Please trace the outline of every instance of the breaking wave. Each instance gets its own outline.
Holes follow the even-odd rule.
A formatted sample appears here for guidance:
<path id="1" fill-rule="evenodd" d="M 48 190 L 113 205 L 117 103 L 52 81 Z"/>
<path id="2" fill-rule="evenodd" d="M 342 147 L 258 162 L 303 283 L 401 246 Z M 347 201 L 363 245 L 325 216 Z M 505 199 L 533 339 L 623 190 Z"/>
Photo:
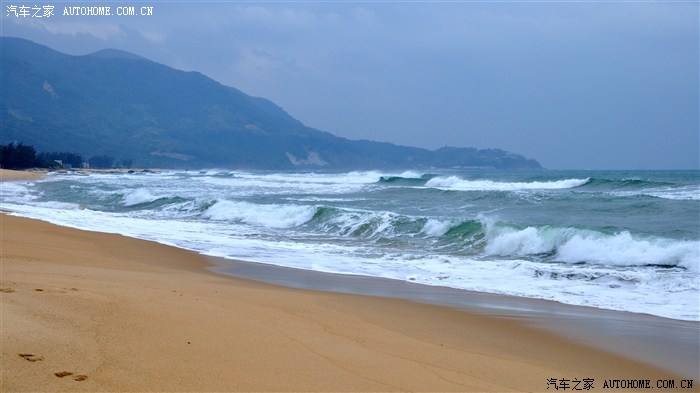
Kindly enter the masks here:
<path id="1" fill-rule="evenodd" d="M 303 224 L 311 219 L 315 213 L 316 209 L 312 207 L 292 205 L 264 205 L 245 202 L 241 202 L 222 200 L 215 203 L 206 209 L 202 216 L 213 220 L 224 221 L 242 222 L 248 224 L 270 228 L 292 228 Z"/>
<path id="2" fill-rule="evenodd" d="M 564 189 L 577 187 L 586 184 L 589 180 L 588 178 L 584 179 L 569 179 L 553 181 L 514 182 L 501 182 L 489 180 L 466 180 L 456 176 L 448 177 L 433 177 L 424 184 L 428 187 L 464 191 L 509 191 L 532 190 L 541 190 Z"/>
<path id="3" fill-rule="evenodd" d="M 481 217 L 473 219 L 457 220 L 407 216 L 394 213 L 346 209 L 324 206 L 270 205 L 222 200 L 214 203 L 203 212 L 203 216 L 212 220 L 238 222 L 270 228 L 283 229 L 294 228 L 312 234 L 323 233 L 337 237 L 359 238 L 374 242 L 391 240 L 400 241 L 425 241 L 425 246 L 456 249 L 473 256 L 496 256 L 510 258 L 528 258 L 534 260 L 574 264 L 580 263 L 611 266 L 642 266 L 679 267 L 691 272 L 700 272 L 700 242 L 638 235 L 625 231 L 607 233 L 596 230 L 553 226 L 517 226 Z"/>
<path id="4" fill-rule="evenodd" d="M 148 189 L 143 188 L 139 188 L 129 192 L 122 197 L 122 204 L 125 206 L 133 206 L 151 202 L 155 201 L 161 197 L 153 195 Z"/>
<path id="5" fill-rule="evenodd" d="M 362 274 L 415 281 L 419 283 L 544 298 L 571 303 L 642 312 L 682 319 L 698 320 L 697 295 L 700 288 L 700 237 L 697 222 L 700 175 L 695 172 L 529 172 L 446 171 L 442 173 L 373 171 L 338 173 L 255 173 L 226 170 L 207 171 L 136 174 L 48 175 L 46 180 L 32 183 L 5 183 L 0 190 L 3 209 L 65 225 L 119 233 L 172 244 L 212 255 L 339 273 Z"/>
<path id="6" fill-rule="evenodd" d="M 547 226 L 519 228 L 495 224 L 487 224 L 487 244 L 484 250 L 486 254 L 508 257 L 544 256 L 553 261 L 573 264 L 584 263 L 611 266 L 643 266 L 680 267 L 695 273 L 700 272 L 700 242 L 653 237 L 636 236 L 626 231 L 610 234 L 597 231 L 584 229 L 551 227 Z"/>

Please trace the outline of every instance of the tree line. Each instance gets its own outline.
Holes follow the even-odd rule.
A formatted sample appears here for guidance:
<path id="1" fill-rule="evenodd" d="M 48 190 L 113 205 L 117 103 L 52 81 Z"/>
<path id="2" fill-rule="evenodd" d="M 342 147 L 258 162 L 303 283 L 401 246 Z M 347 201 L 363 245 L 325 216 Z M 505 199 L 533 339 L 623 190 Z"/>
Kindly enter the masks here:
<path id="1" fill-rule="evenodd" d="M 0 168 L 9 169 L 48 168 L 60 168 L 61 166 L 71 168 L 82 168 L 86 162 L 90 168 L 114 168 L 114 158 L 106 155 L 94 156 L 85 161 L 80 154 L 68 152 L 47 152 L 37 153 L 33 146 L 25 145 L 22 142 L 18 143 L 13 142 L 6 145 L 0 145 Z M 131 165 L 131 160 L 125 160 L 123 163 Z"/>

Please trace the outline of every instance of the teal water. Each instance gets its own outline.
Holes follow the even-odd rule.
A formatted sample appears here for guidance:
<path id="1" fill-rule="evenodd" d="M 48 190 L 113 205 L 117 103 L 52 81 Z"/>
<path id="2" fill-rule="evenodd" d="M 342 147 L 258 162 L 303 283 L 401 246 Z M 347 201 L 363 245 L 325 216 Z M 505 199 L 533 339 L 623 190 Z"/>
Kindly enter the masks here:
<path id="1" fill-rule="evenodd" d="M 42 181 L 3 184 L 3 209 L 65 225 L 144 238 L 218 256 L 327 272 L 375 276 L 464 289 L 548 299 L 566 303 L 653 314 L 677 319 L 700 320 L 700 171 L 434 171 L 322 173 L 289 172 L 285 173 L 210 170 L 127 174 L 52 174 Z"/>

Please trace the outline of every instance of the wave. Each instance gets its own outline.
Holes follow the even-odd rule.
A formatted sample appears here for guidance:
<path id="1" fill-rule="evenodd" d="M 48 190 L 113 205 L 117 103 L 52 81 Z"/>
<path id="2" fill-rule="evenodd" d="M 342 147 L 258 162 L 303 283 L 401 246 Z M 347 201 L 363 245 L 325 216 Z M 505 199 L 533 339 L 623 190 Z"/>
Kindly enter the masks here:
<path id="1" fill-rule="evenodd" d="M 620 179 L 600 177 L 572 178 L 555 180 L 509 181 L 490 179 L 467 179 L 462 176 L 452 176 L 410 171 L 395 173 L 375 171 L 359 171 L 343 173 L 257 173 L 213 170 L 201 173 L 194 179 L 227 189 L 235 182 L 239 190 L 265 190 L 276 193 L 285 192 L 295 194 L 301 191 L 307 193 L 338 193 L 359 192 L 372 185 L 434 189 L 442 191 L 486 191 L 505 192 L 512 191 L 563 190 L 568 189 L 587 192 L 602 192 L 614 197 L 643 196 L 675 200 L 700 200 L 700 189 L 696 185 L 678 184 L 670 181 L 652 180 L 634 177 Z"/>
<path id="2" fill-rule="evenodd" d="M 308 229 L 313 232 L 317 231 L 333 235 L 357 238 L 374 239 L 379 237 L 390 238 L 396 238 L 407 235 L 418 233 L 428 219 L 410 217 L 388 212 L 376 212 L 361 210 L 346 209 L 327 207 L 319 207 L 313 218 L 308 224 Z"/>
<path id="3" fill-rule="evenodd" d="M 148 189 L 142 188 L 138 188 L 127 193 L 123 195 L 121 203 L 125 206 L 133 206 L 153 202 L 160 198 L 160 197 L 152 194 Z"/>
<path id="4" fill-rule="evenodd" d="M 697 203 L 655 200 L 659 198 L 687 200 L 700 199 L 697 174 L 629 172 L 619 176 L 612 172 L 524 173 L 473 171 L 444 173 L 375 171 L 343 173 L 253 173 L 215 170 L 207 171 L 128 175 L 52 176 L 33 185 L 9 183 L 0 190 L 3 209 L 83 229 L 112 231 L 196 250 L 205 254 L 326 271 L 405 279 L 426 284 L 545 298 L 576 304 L 644 312 L 676 318 L 698 320 L 697 298 L 700 285 L 700 237 L 697 230 Z"/>
<path id="5" fill-rule="evenodd" d="M 311 195 L 344 194 L 361 191 L 366 187 L 375 183 L 385 174 L 374 171 L 364 172 L 332 173 L 263 173 L 233 172 L 207 173 L 191 179 L 203 183 L 204 187 L 225 190 L 229 193 L 233 192 L 239 196 L 246 196 L 252 193 L 262 193 L 278 195 L 287 194 L 297 195 L 303 193 Z"/>
<path id="6" fill-rule="evenodd" d="M 592 178 L 588 182 L 578 188 L 585 191 L 597 191 L 610 193 L 610 195 L 628 197 L 639 196 L 652 197 L 671 200 L 700 200 L 700 188 L 696 185 L 686 185 L 660 181 L 653 181 L 635 178 L 628 179 L 614 180 L 599 178 Z"/>
<path id="7" fill-rule="evenodd" d="M 321 206 L 317 207 L 307 206 L 269 207 L 244 204 L 246 208 L 259 210 L 246 212 L 251 217 L 255 216 L 256 223 L 271 226 L 288 228 L 301 226 L 305 231 L 341 237 L 358 238 L 374 242 L 391 240 L 398 242 L 422 242 L 427 247 L 447 248 L 474 256 L 496 256 L 508 258 L 528 258 L 532 260 L 573 264 L 588 264 L 612 266 L 644 266 L 677 267 L 693 272 L 700 272 L 700 242 L 636 235 L 626 231 L 606 233 L 598 230 L 555 226 L 532 226 L 522 227 L 481 217 L 462 220 L 407 216 L 389 212 L 378 212 Z M 227 217 L 249 222 L 237 209 L 237 213 Z M 208 214 L 217 209 L 218 204 L 209 209 Z M 230 206 L 225 213 L 231 215 Z"/>
<path id="8" fill-rule="evenodd" d="M 266 174 L 242 172 L 232 172 L 228 176 L 238 179 L 254 180 L 267 183 L 276 184 L 353 184 L 369 184 L 377 182 L 381 177 L 386 175 L 376 171 L 354 171 L 345 173 L 274 173 Z M 409 178 L 413 172 L 405 172 L 398 176 L 405 175 Z"/>
<path id="9" fill-rule="evenodd" d="M 643 194 L 646 195 L 658 198 L 672 200 L 692 200 L 696 201 L 700 200 L 700 188 L 696 187 L 685 187 L 683 188 L 664 189 L 658 190 L 649 190 Z"/>
<path id="10" fill-rule="evenodd" d="M 608 234 L 597 231 L 567 227 L 533 227 L 519 228 L 488 222 L 486 226 L 487 236 L 487 244 L 484 250 L 487 255 L 521 258 L 531 256 L 540 256 L 552 261 L 572 264 L 583 263 L 614 266 L 643 266 L 680 267 L 694 273 L 700 272 L 700 241 L 679 240 L 654 237 L 635 236 L 627 231 Z"/>
<path id="11" fill-rule="evenodd" d="M 109 194 L 113 199 L 105 202 L 120 205 L 120 209 L 106 211 L 133 213 L 142 209 L 145 217 L 169 219 L 193 218 L 238 223 L 260 228 L 281 229 L 294 229 L 299 235 L 328 236 L 330 240 L 342 238 L 361 240 L 378 247 L 389 247 L 393 244 L 408 244 L 429 253 L 432 246 L 436 252 L 487 258 L 496 256 L 508 259 L 525 258 L 532 261 L 613 266 L 650 266 L 682 268 L 690 272 L 700 272 L 700 242 L 696 240 L 680 240 L 637 234 L 628 231 L 608 232 L 592 229 L 546 225 L 515 225 L 482 217 L 454 218 L 406 215 L 387 211 L 365 210 L 316 204 L 282 203 L 267 204 L 218 198 L 180 197 L 162 189 L 151 189 L 143 187 Z M 431 174 L 405 174 L 383 180 L 388 182 L 424 181 L 428 184 L 440 181 L 456 187 L 493 188 L 511 190 L 543 187 L 568 188 L 597 181 L 594 179 L 570 179 L 547 182 L 494 182 L 489 180 L 469 181 L 455 177 L 438 177 Z M 637 187 L 639 180 L 621 180 Z M 368 179 L 368 173 L 351 175 Z M 22 195 L 27 192 L 18 188 L 15 194 Z"/>
<path id="12" fill-rule="evenodd" d="M 225 221 L 240 222 L 252 225 L 279 229 L 290 228 L 302 225 L 312 219 L 318 208 L 312 206 L 284 205 L 271 204 L 265 205 L 246 202 L 239 202 L 226 200 L 222 200 L 214 203 L 204 211 L 203 216 L 212 220 L 221 221 Z"/>
<path id="13" fill-rule="evenodd" d="M 453 225 L 451 221 L 443 221 L 435 219 L 428 219 L 422 228 L 422 232 L 428 236 L 438 237 L 444 235 L 451 229 Z"/>
<path id="14" fill-rule="evenodd" d="M 370 240 L 393 239 L 415 242 L 423 241 L 426 247 L 448 248 L 473 256 L 496 256 L 508 258 L 527 258 L 532 260 L 570 264 L 587 264 L 613 266 L 643 266 L 676 267 L 692 272 L 700 272 L 700 241 L 681 240 L 649 236 L 634 235 L 627 231 L 607 233 L 592 229 L 552 226 L 532 226 L 522 227 L 481 217 L 463 220 L 405 216 L 387 212 L 349 211 L 337 208 L 320 207 L 306 224 L 311 231 L 320 231 L 330 234 Z"/>
<path id="15" fill-rule="evenodd" d="M 146 188 L 139 188 L 130 191 L 120 196 L 118 195 L 101 200 L 99 210 L 119 212 L 130 211 L 130 212 L 139 211 L 146 213 L 153 217 L 167 218 L 172 219 L 172 218 L 195 215 L 201 212 L 201 206 L 207 203 L 185 198 L 175 195 L 160 195 L 154 194 Z M 124 207 L 118 209 L 118 204 Z"/>
<path id="16" fill-rule="evenodd" d="M 582 179 L 568 179 L 553 181 L 512 182 L 501 182 L 489 180 L 468 180 L 455 176 L 447 177 L 433 177 L 426 182 L 424 186 L 445 189 L 463 191 L 505 191 L 538 190 L 565 189 L 578 187 L 589 182 L 590 178 Z"/>
<path id="17" fill-rule="evenodd" d="M 446 219 L 408 216 L 391 212 L 359 210 L 327 206 L 266 204 L 220 200 L 207 207 L 202 214 L 205 218 L 218 221 L 229 221 L 273 229 L 294 229 L 313 236 L 323 234 L 332 238 L 363 239 L 378 246 L 412 243 L 424 245 L 425 253 L 432 247 L 474 257 L 502 257 L 508 259 L 527 259 L 532 261 L 613 266 L 655 266 L 665 268 L 682 268 L 690 272 L 700 272 L 700 241 L 680 240 L 638 235 L 625 231 L 607 233 L 592 229 L 552 226 L 518 226 L 482 217 L 471 219 Z"/>
<path id="18" fill-rule="evenodd" d="M 583 188 L 590 189 L 597 189 L 618 190 L 625 189 L 636 190 L 648 188 L 665 187 L 673 186 L 673 183 L 658 181 L 653 181 L 637 178 L 615 179 L 595 178 L 590 178 Z"/>
<path id="19" fill-rule="evenodd" d="M 695 273 L 700 272 L 700 242 L 688 241 L 678 241 L 669 239 L 655 238 L 646 239 L 636 238 L 626 231 L 610 236 L 606 236 L 595 233 L 587 234 L 578 233 L 559 246 L 557 250 L 556 259 L 562 261 L 570 263 L 584 262 L 602 264 L 629 266 L 641 265 L 665 267 L 682 267 Z"/>
<path id="20" fill-rule="evenodd" d="M 407 176 L 411 174 L 403 174 L 399 176 L 381 176 L 378 183 L 382 184 L 391 185 L 421 186 L 423 186 L 430 180 L 437 176 L 436 174 L 425 174 L 418 176 Z"/>

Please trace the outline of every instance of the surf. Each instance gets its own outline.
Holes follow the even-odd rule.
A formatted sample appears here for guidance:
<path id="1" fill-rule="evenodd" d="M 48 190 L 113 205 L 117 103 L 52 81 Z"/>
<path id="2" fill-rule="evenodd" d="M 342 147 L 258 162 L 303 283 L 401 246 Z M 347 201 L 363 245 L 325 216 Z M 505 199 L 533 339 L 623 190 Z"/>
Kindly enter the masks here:
<path id="1" fill-rule="evenodd" d="M 208 255 L 336 273 L 367 275 L 471 290 L 549 299 L 566 303 L 649 313 L 673 318 L 700 320 L 698 300 L 700 293 L 700 232 L 697 221 L 700 208 L 694 198 L 700 191 L 700 176 L 693 172 L 592 172 L 584 171 L 530 172 L 435 170 L 389 171 L 385 170 L 326 173 L 297 172 L 287 173 L 215 169 L 199 171 L 163 171 L 155 173 L 53 174 L 40 181 L 5 184 L 0 191 L 4 211 L 83 229 L 118 233 L 181 247 Z"/>

